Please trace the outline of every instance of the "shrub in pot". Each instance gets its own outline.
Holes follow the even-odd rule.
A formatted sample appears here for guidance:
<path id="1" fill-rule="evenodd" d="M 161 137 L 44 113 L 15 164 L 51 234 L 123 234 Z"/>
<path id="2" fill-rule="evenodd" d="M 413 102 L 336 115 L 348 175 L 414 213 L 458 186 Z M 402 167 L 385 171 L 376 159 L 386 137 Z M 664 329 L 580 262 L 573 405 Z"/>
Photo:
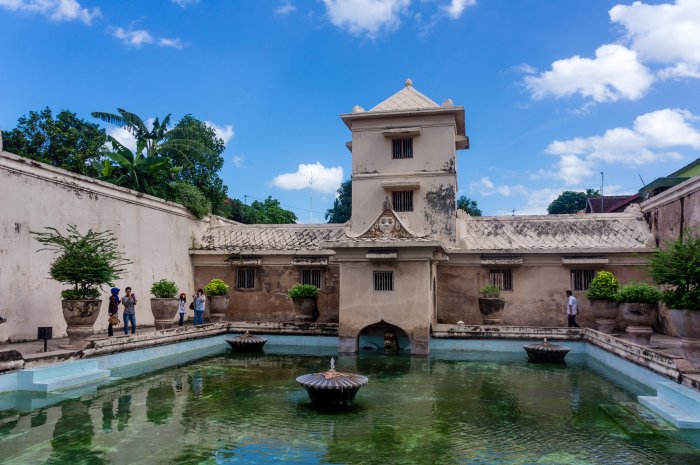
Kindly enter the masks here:
<path id="1" fill-rule="evenodd" d="M 151 299 L 151 310 L 153 314 L 155 327 L 159 330 L 168 328 L 172 323 L 177 313 L 179 303 L 179 299 L 177 298 L 178 288 L 174 281 L 162 279 L 154 282 L 151 288 L 151 294 L 155 297 Z"/>
<path id="2" fill-rule="evenodd" d="M 308 284 L 296 284 L 287 290 L 288 296 L 292 299 L 294 307 L 295 320 L 301 322 L 310 322 L 316 320 L 314 313 L 317 307 L 318 288 L 316 286 Z"/>
<path id="3" fill-rule="evenodd" d="M 503 311 L 505 304 L 505 300 L 500 295 L 500 290 L 497 286 L 489 285 L 484 287 L 480 291 L 480 296 L 478 299 L 479 310 L 483 319 L 483 324 L 488 325 L 497 325 L 501 324 Z"/>
<path id="4" fill-rule="evenodd" d="M 212 321 L 221 321 L 225 319 L 225 314 L 229 304 L 229 291 L 230 287 L 222 279 L 213 279 L 208 283 L 207 283 L 204 289 L 205 295 L 209 298 L 210 317 Z"/>
<path id="5" fill-rule="evenodd" d="M 618 307 L 617 303 L 614 299 L 615 294 L 619 288 L 618 282 L 613 273 L 606 271 L 599 271 L 591 282 L 587 291 L 587 296 L 591 304 L 592 311 L 595 318 L 598 330 L 604 333 L 611 334 L 615 326 L 615 319 L 618 313 Z"/>
<path id="6" fill-rule="evenodd" d="M 685 230 L 678 240 L 666 242 L 663 248 L 655 252 L 651 257 L 649 270 L 651 275 L 657 283 L 664 286 L 662 299 L 668 307 L 671 321 L 676 331 L 681 338 L 681 348 L 686 359 L 700 367 L 700 235 L 697 231 Z"/>
<path id="7" fill-rule="evenodd" d="M 627 325 L 626 331 L 631 341 L 643 345 L 648 345 L 653 331 L 651 327 L 655 320 L 658 312 L 658 304 L 661 298 L 661 292 L 655 287 L 647 283 L 635 282 L 630 282 L 621 287 L 615 294 L 615 300 L 618 302 L 621 314 Z"/>
<path id="8" fill-rule="evenodd" d="M 68 225 L 64 234 L 55 228 L 46 227 L 44 232 L 31 232 L 35 239 L 45 247 L 39 250 L 49 250 L 57 256 L 51 264 L 49 273 L 51 278 L 70 287 L 61 291 L 63 316 L 66 321 L 70 348 L 82 348 L 85 344 L 85 339 L 93 333 L 93 326 L 99 314 L 101 303 L 99 290 L 105 285 L 112 286 L 124 271 L 123 267 L 132 262 L 124 258 L 117 248 L 115 234 L 110 230 L 99 232 L 89 229 L 86 234 L 81 234 L 74 225 Z"/>

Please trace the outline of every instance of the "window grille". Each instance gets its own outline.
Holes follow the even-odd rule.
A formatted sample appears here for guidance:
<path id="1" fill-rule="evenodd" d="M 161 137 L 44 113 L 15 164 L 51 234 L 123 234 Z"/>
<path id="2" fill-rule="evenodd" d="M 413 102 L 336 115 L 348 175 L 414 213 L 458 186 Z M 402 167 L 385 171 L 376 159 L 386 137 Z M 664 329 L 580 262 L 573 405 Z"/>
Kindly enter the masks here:
<path id="1" fill-rule="evenodd" d="M 320 289 L 321 285 L 321 269 L 301 269 L 301 278 L 300 280 L 301 284 L 309 285 L 313 285 Z"/>
<path id="2" fill-rule="evenodd" d="M 403 139 L 392 139 L 392 159 L 400 159 L 413 158 L 413 139 L 409 138 Z"/>
<path id="3" fill-rule="evenodd" d="M 255 269 L 249 268 L 236 269 L 236 289 L 251 289 L 255 288 Z"/>
<path id="4" fill-rule="evenodd" d="M 573 290 L 579 291 L 583 291 L 587 290 L 591 282 L 595 276 L 595 270 L 589 269 L 572 269 L 571 272 L 571 286 Z"/>
<path id="5" fill-rule="evenodd" d="M 510 291 L 513 290 L 512 281 L 512 269 L 493 269 L 489 271 L 489 284 L 496 287 L 500 290 L 506 290 Z"/>
<path id="6" fill-rule="evenodd" d="M 393 191 L 392 194 L 392 202 L 394 211 L 401 212 L 406 212 L 413 211 L 413 191 Z"/>
<path id="7" fill-rule="evenodd" d="M 374 271 L 374 291 L 393 291 L 393 271 Z"/>

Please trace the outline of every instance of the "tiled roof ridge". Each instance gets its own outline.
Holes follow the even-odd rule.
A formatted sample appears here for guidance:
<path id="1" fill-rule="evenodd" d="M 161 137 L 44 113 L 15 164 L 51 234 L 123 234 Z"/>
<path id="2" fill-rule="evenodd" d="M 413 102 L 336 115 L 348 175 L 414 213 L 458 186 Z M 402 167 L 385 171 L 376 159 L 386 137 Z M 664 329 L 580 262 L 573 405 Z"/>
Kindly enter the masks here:
<path id="1" fill-rule="evenodd" d="M 369 112 L 392 111 L 408 110 L 427 109 L 435 109 L 441 107 L 437 103 L 412 87 L 412 85 L 406 85 L 406 86 L 388 98 L 384 100 L 369 110 Z"/>
<path id="2" fill-rule="evenodd" d="M 610 220 L 621 219 L 633 219 L 639 217 L 637 214 L 624 212 L 617 212 L 615 213 L 601 213 L 579 214 L 557 214 L 553 215 L 549 214 L 537 215 L 506 215 L 484 216 L 474 217 L 476 216 L 468 216 L 460 219 L 467 221 L 542 221 L 565 220 L 570 221 L 574 220 L 579 221 L 590 221 L 598 219 Z"/>

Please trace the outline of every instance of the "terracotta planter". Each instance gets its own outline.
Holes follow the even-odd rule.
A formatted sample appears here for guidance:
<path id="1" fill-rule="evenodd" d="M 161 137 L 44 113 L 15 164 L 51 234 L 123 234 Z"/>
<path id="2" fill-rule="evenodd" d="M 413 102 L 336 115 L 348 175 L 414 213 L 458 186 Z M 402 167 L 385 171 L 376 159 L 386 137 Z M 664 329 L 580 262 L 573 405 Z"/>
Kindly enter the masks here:
<path id="1" fill-rule="evenodd" d="M 167 328 L 171 327 L 178 310 L 179 302 L 179 298 L 151 298 L 151 310 L 154 317 L 154 323 L 157 330 L 167 329 Z"/>
<path id="2" fill-rule="evenodd" d="M 102 301 L 99 299 L 86 299 L 82 300 L 62 300 L 62 307 L 64 318 L 66 322 L 70 348 L 84 348 L 87 344 L 86 338 L 94 334 L 93 326 L 100 312 Z"/>
<path id="3" fill-rule="evenodd" d="M 314 320 L 313 315 L 314 309 L 316 308 L 317 298 L 307 297 L 305 298 L 293 299 L 295 318 L 296 322 L 311 322 Z"/>
<path id="4" fill-rule="evenodd" d="M 608 334 L 612 334 L 616 325 L 615 321 L 618 314 L 618 306 L 616 302 L 607 300 L 591 300 L 591 307 L 596 323 L 598 331 Z"/>
<path id="5" fill-rule="evenodd" d="M 479 297 L 478 300 L 479 309 L 482 316 L 484 325 L 500 325 L 502 320 L 502 315 L 505 304 L 505 300 L 500 297 Z"/>
<path id="6" fill-rule="evenodd" d="M 641 345 L 649 345 L 651 336 L 653 333 L 651 326 L 655 321 L 658 311 L 658 304 L 635 303 L 625 302 L 619 304 L 620 312 L 627 325 L 626 331 L 631 341 Z"/>
<path id="7" fill-rule="evenodd" d="M 681 339 L 681 346 L 685 359 L 697 366 L 700 366 L 700 310 L 674 309 L 669 309 L 669 313 L 671 321 L 677 333 Z"/>
<path id="8" fill-rule="evenodd" d="M 229 295 L 225 295 L 221 296 L 208 296 L 209 301 L 210 319 L 212 322 L 216 322 L 225 320 L 226 315 L 226 311 L 228 307 L 229 303 Z"/>

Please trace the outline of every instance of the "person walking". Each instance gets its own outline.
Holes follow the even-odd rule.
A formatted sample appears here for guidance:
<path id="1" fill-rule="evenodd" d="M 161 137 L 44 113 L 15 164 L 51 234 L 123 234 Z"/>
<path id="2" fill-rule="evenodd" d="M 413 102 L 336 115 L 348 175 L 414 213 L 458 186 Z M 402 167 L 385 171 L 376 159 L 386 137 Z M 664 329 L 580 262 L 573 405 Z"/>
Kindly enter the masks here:
<path id="1" fill-rule="evenodd" d="M 125 297 L 122 298 L 122 303 L 124 306 L 124 310 L 123 314 L 124 320 L 124 333 L 128 335 L 128 331 L 129 321 L 131 322 L 131 334 L 136 334 L 136 327 L 135 306 L 137 303 L 136 295 L 131 293 L 131 287 L 125 287 Z"/>
<path id="2" fill-rule="evenodd" d="M 576 321 L 576 317 L 578 313 L 578 309 L 577 300 L 573 295 L 571 290 L 566 290 L 567 300 L 567 305 L 568 327 L 580 327 Z"/>
<path id="3" fill-rule="evenodd" d="M 178 309 L 179 321 L 179 326 L 182 327 L 184 323 L 184 318 L 186 311 L 186 294 L 182 291 L 179 296 L 179 305 Z"/>
<path id="4" fill-rule="evenodd" d="M 204 292 L 201 288 L 197 290 L 197 293 L 193 296 L 194 302 L 194 325 L 199 325 L 203 324 L 203 314 L 205 310 L 205 297 Z"/>
<path id="5" fill-rule="evenodd" d="M 109 316 L 108 332 L 108 336 L 111 337 L 113 336 L 113 325 L 118 323 L 118 307 L 121 300 L 119 296 L 120 289 L 115 287 L 116 288 L 111 288 L 111 294 L 109 298 L 108 316 Z"/>

